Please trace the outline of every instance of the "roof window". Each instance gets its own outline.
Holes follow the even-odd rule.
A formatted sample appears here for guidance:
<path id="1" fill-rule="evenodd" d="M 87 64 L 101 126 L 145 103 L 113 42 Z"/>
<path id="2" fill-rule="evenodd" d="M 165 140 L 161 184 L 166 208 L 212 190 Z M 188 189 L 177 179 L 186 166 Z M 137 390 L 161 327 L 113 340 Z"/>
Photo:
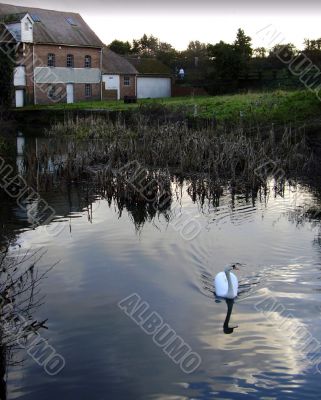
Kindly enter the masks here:
<path id="1" fill-rule="evenodd" d="M 67 22 L 71 25 L 73 26 L 77 26 L 77 24 L 73 18 L 72 17 L 68 17 L 67 19 L 66 17 Z"/>
<path id="2" fill-rule="evenodd" d="M 31 15 L 31 16 L 34 22 L 41 22 L 41 20 L 39 16 L 35 14 Z"/>

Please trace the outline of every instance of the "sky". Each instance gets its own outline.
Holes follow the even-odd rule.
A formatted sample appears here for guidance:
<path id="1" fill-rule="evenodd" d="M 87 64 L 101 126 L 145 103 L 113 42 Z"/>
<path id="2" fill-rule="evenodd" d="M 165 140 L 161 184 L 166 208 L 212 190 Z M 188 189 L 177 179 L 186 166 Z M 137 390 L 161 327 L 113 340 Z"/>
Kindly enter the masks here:
<path id="1" fill-rule="evenodd" d="M 216 43 L 221 40 L 230 43 L 234 41 L 237 29 L 241 27 L 252 39 L 253 47 L 271 47 L 275 44 L 293 42 L 298 48 L 302 48 L 304 38 L 321 38 L 321 2 L 314 0 L 270 1 L 254 0 L 241 1 L 233 0 L 199 0 L 195 1 L 183 0 L 88 0 L 0 0 L 3 3 L 53 9 L 80 13 L 106 45 L 115 39 L 132 41 L 139 38 L 145 33 L 154 35 L 162 41 L 172 44 L 177 50 L 184 50 L 192 39 L 207 43 Z M 275 38 L 274 42 L 267 40 L 267 31 Z"/>

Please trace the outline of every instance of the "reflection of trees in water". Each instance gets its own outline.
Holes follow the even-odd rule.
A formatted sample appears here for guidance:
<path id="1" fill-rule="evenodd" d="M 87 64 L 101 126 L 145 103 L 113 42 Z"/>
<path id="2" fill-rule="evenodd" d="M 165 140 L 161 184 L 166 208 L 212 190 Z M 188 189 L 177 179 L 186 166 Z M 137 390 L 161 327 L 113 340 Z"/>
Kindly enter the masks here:
<path id="1" fill-rule="evenodd" d="M 161 216 L 167 223 L 177 216 L 174 204 L 181 204 L 184 199 L 188 198 L 198 206 L 199 212 L 207 211 L 216 217 L 216 210 L 220 207 L 227 208 L 230 214 L 237 213 L 239 205 L 249 205 L 255 209 L 257 203 L 267 203 L 270 197 L 278 196 L 283 197 L 287 183 L 283 181 L 268 181 L 254 187 L 249 187 L 245 185 L 231 186 L 227 181 L 215 181 L 205 175 L 195 175 L 187 177 L 172 174 L 165 170 L 153 170 L 143 169 L 139 177 L 133 177 L 127 170 L 123 173 L 109 169 L 92 168 L 86 171 L 81 180 L 71 183 L 61 182 L 57 176 L 51 178 L 53 184 L 49 188 L 39 180 L 39 189 L 42 197 L 55 211 L 58 217 L 69 217 L 73 213 L 88 212 L 88 219 L 91 220 L 95 202 L 99 199 L 105 199 L 110 207 L 114 206 L 120 218 L 126 210 L 137 231 L 140 231 L 146 222 L 152 222 Z M 16 220 L 21 218 L 21 211 Z"/>
<path id="2" fill-rule="evenodd" d="M 36 138 L 26 141 L 22 134 L 17 139 L 17 154 L 20 158 L 21 171 L 16 160 L 12 163 L 18 172 L 22 173 L 27 182 L 56 211 L 56 215 L 64 217 L 69 216 L 71 212 L 80 212 L 87 210 L 90 218 L 90 210 L 98 197 L 106 199 L 109 205 L 113 204 L 117 209 L 120 217 L 126 209 L 138 231 L 147 222 L 153 221 L 162 215 L 168 223 L 174 216 L 173 210 L 173 200 L 180 202 L 187 194 L 194 203 L 199 205 L 200 212 L 207 206 L 212 210 L 220 206 L 223 198 L 233 213 L 240 194 L 243 198 L 243 203 L 250 204 L 255 207 L 256 202 L 264 202 L 268 200 L 267 173 L 279 173 L 281 167 L 290 173 L 297 174 L 303 169 L 302 164 L 310 165 L 301 154 L 309 154 L 304 138 L 289 130 L 282 133 L 276 142 L 273 132 L 264 134 L 265 148 L 259 139 L 261 136 L 230 135 L 226 133 L 222 136 L 213 136 L 215 145 L 211 151 L 218 151 L 208 174 L 204 168 L 197 174 L 182 175 L 181 168 L 182 157 L 192 165 L 207 162 L 208 157 L 200 161 L 199 144 L 203 144 L 205 153 L 210 150 L 206 141 L 210 139 L 211 135 L 203 143 L 200 136 L 195 149 L 189 146 L 183 151 L 181 144 L 176 148 L 172 143 L 178 138 L 169 131 L 165 135 L 168 140 L 166 151 L 156 152 L 151 142 L 150 146 L 144 145 L 152 155 L 149 165 L 165 165 L 162 169 L 141 168 L 138 175 L 125 165 L 140 164 L 133 157 L 144 160 L 141 165 L 148 163 L 141 150 L 141 146 L 134 141 L 124 143 L 120 140 L 103 141 L 99 140 L 73 140 L 62 137 Z M 279 180 L 274 189 L 275 194 L 282 196 L 285 182 Z M 271 152 L 278 163 L 270 163 L 266 166 L 264 161 Z M 175 171 L 180 170 L 179 175 L 170 172 L 166 169 L 170 164 Z M 6 229 L 14 231 L 14 226 L 7 220 Z M 22 211 L 13 219 L 22 222 Z M 187 137 L 189 143 L 195 132 L 191 132 Z M 260 178 L 254 171 L 259 166 Z M 257 151 L 249 151 L 253 144 Z M 14 203 L 8 213 L 13 214 Z M 25 227 L 28 222 L 27 215 L 24 220 Z M 111 167 L 121 167 L 117 171 Z M 181 163 L 174 163 L 181 158 Z M 172 158 L 175 162 L 169 163 Z"/>
<path id="3" fill-rule="evenodd" d="M 203 212 L 206 207 L 213 212 L 213 207 L 219 207 L 222 203 L 228 203 L 232 213 L 237 209 L 238 196 L 242 195 L 242 203 L 250 204 L 254 207 L 257 201 L 267 201 L 268 191 L 267 185 L 262 185 L 248 190 L 243 187 L 235 188 L 231 189 L 226 183 L 212 181 L 203 176 L 194 176 L 185 178 L 162 171 L 155 171 L 151 172 L 146 170 L 143 178 L 139 183 L 131 181 L 128 176 L 123 176 L 116 174 L 108 173 L 107 176 L 99 176 L 94 184 L 93 179 L 89 179 L 82 186 L 82 191 L 91 195 L 87 195 L 87 202 L 90 203 L 90 198 L 95 199 L 98 193 L 100 198 L 106 199 L 110 207 L 114 205 L 118 212 L 120 218 L 126 209 L 138 232 L 146 222 L 150 222 L 161 216 L 168 222 L 177 216 L 174 204 L 181 204 L 186 197 L 190 198 L 194 204 L 198 205 L 199 212 Z M 143 186 L 147 190 L 140 190 Z"/>
<path id="4" fill-rule="evenodd" d="M 126 209 L 138 232 L 146 222 L 150 222 L 161 215 L 168 221 L 171 219 L 171 207 L 173 195 L 172 183 L 169 175 L 163 171 L 149 171 L 143 168 L 138 176 L 132 175 L 127 171 L 123 174 L 119 173 L 114 174 L 110 171 L 96 175 L 95 185 L 91 184 L 87 181 L 87 192 L 91 192 L 93 198 L 98 194 L 107 201 L 109 206 L 115 205 L 120 218 Z"/>
<path id="5" fill-rule="evenodd" d="M 174 216 L 172 204 L 175 199 L 179 204 L 186 193 L 192 201 L 199 206 L 200 212 L 207 206 L 212 210 L 220 206 L 223 199 L 233 213 L 238 204 L 238 199 L 241 195 L 243 204 L 251 204 L 254 208 L 257 202 L 267 202 L 272 188 L 268 186 L 268 179 L 245 179 L 241 174 L 241 179 L 224 180 L 212 173 L 187 175 L 171 173 L 166 169 L 150 169 L 141 167 L 138 175 L 130 168 L 126 167 L 128 159 L 122 160 L 123 164 L 119 171 L 111 168 L 112 163 L 108 158 L 98 166 L 96 150 L 101 154 L 105 147 L 91 144 L 87 141 L 83 142 L 67 142 L 63 139 L 39 139 L 36 146 L 29 146 L 28 151 L 24 152 L 25 179 L 55 210 L 57 215 L 64 217 L 69 216 L 71 212 L 80 212 L 88 210 L 90 220 L 90 210 L 93 204 L 99 197 L 107 200 L 109 206 L 115 205 L 120 217 L 126 209 L 137 230 L 142 228 L 145 223 L 153 221 L 160 216 L 164 217 L 169 223 Z M 286 181 L 278 179 L 273 188 L 273 195 L 283 196 Z M 270 172 L 263 167 L 262 173 Z M 15 219 L 22 221 L 21 214 Z M 138 163 L 133 160 L 129 165 Z M 291 162 L 288 169 L 295 164 Z M 73 158 L 68 158 L 71 153 Z M 10 224 L 6 225 L 10 230 Z M 85 157 L 83 151 L 88 155 Z M 79 155 L 76 150 L 80 150 Z"/>
<path id="6" fill-rule="evenodd" d="M 126 208 L 137 229 L 141 229 L 145 222 L 153 220 L 161 215 L 169 222 L 176 216 L 172 211 L 174 202 L 181 204 L 186 195 L 198 206 L 200 212 L 204 212 L 206 208 L 212 214 L 221 206 L 227 207 L 231 214 L 238 214 L 238 206 L 249 205 L 254 209 L 258 203 L 267 205 L 272 198 L 285 198 L 288 192 L 297 191 L 299 200 L 305 193 L 314 198 L 313 206 L 305 207 L 294 207 L 288 212 L 289 218 L 299 224 L 306 222 L 313 222 L 318 224 L 321 218 L 321 189 L 311 191 L 311 187 L 299 185 L 293 179 L 290 183 L 284 180 L 268 180 L 260 185 L 253 187 L 242 186 L 232 187 L 226 182 L 217 182 L 202 176 L 195 176 L 184 178 L 159 171 L 152 174 L 146 178 L 147 186 L 149 180 L 155 180 L 149 197 L 139 191 L 135 185 L 128 184 L 127 180 L 122 177 L 113 177 L 103 184 L 92 187 L 93 193 L 97 193 L 108 201 L 109 206 L 115 204 L 120 217 Z"/>
<path id="7" fill-rule="evenodd" d="M 34 320 L 33 315 L 34 311 L 42 304 L 43 298 L 40 294 L 40 283 L 48 271 L 42 274 L 40 274 L 36 266 L 44 254 L 40 251 L 30 252 L 31 251 L 20 252 L 11 256 L 11 249 L 9 244 L 2 246 L 0 256 L 0 360 L 0 400 L 6 399 L 6 383 L 5 379 L 8 367 L 20 364 L 23 361 L 16 358 L 18 352 L 30 336 L 37 334 L 43 328 L 48 329 L 44 326 L 46 321 L 40 322 Z"/>

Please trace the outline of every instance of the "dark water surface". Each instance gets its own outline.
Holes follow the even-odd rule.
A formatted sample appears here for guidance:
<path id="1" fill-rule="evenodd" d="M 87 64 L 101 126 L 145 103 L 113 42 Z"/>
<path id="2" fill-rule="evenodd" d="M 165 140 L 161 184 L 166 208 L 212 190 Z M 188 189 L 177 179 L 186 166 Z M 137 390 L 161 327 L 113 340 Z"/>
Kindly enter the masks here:
<path id="1" fill-rule="evenodd" d="M 8 376 L 8 399 L 42 400 L 75 399 L 110 400 L 150 399 L 157 400 L 210 399 L 315 399 L 320 397 L 321 375 L 311 358 L 321 357 L 321 323 L 321 250 L 319 240 L 319 221 L 306 217 L 305 210 L 319 204 L 314 190 L 306 185 L 286 186 L 283 195 L 275 195 L 272 181 L 267 197 L 253 200 L 241 195 L 232 196 L 227 188 L 216 207 L 205 202 L 203 208 L 186 193 L 189 183 L 185 182 L 173 200 L 171 218 L 158 214 L 138 225 L 134 211 L 124 208 L 121 213 L 118 205 L 97 195 L 90 207 L 83 205 L 75 188 L 67 195 L 57 192 L 49 194 L 51 204 L 61 217 L 57 218 L 64 230 L 55 238 L 43 227 L 29 229 L 26 215 L 14 208 L 11 224 L 21 248 L 13 247 L 12 254 L 31 248 L 47 250 L 38 267 L 44 269 L 60 260 L 41 285 L 41 292 L 46 295 L 44 303 L 36 312 L 37 320 L 48 319 L 49 330 L 43 333 L 49 342 L 66 360 L 66 367 L 57 376 L 50 376 L 26 354 L 23 365 L 10 368 Z M 190 374 L 184 373 L 147 334 L 118 307 L 118 302 L 136 292 L 202 359 L 199 369 Z M 245 264 L 238 273 L 241 294 L 234 304 L 230 326 L 238 326 L 232 334 L 224 334 L 223 325 L 227 310 L 226 302 L 215 302 L 211 281 L 231 261 Z M 201 231 L 191 240 L 186 240 L 178 223 L 179 219 L 196 221 Z M 312 351 L 301 351 L 304 344 L 298 328 L 308 331 L 317 345 Z M 272 298 L 278 307 L 266 311 L 264 307 Z M 281 320 L 281 313 L 288 316 Z"/>

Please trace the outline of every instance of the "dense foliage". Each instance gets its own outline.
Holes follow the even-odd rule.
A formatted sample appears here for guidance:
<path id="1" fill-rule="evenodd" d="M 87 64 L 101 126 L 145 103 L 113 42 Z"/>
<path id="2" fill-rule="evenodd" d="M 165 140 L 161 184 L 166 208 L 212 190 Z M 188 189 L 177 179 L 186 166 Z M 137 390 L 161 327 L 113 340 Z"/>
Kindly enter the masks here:
<path id="1" fill-rule="evenodd" d="M 169 67 L 178 78 L 178 71 L 183 67 L 185 71 L 185 77 L 183 81 L 178 79 L 177 83 L 184 86 L 202 87 L 210 94 L 225 93 L 251 89 L 294 89 L 304 87 L 304 82 L 300 78 L 305 72 L 310 84 L 318 87 L 318 73 L 321 66 L 321 39 L 313 40 L 305 39 L 303 51 L 299 51 L 292 43 L 275 44 L 272 48 L 267 49 L 263 47 L 253 48 L 251 38 L 240 28 L 233 43 L 228 43 L 221 41 L 215 44 L 191 41 L 185 50 L 179 52 L 168 43 L 162 42 L 152 35 L 144 35 L 131 43 L 116 40 L 110 44 L 110 48 L 118 54 L 157 59 Z M 302 70 L 294 73 L 290 67 L 294 59 Z M 306 58 L 314 64 L 313 68 L 309 71 L 304 69 L 307 65 Z"/>
<path id="2" fill-rule="evenodd" d="M 8 56 L 7 49 L 5 46 L 0 46 L 0 109 L 4 110 L 10 106 L 12 101 L 12 84 L 13 80 L 14 62 L 11 57 Z"/>

